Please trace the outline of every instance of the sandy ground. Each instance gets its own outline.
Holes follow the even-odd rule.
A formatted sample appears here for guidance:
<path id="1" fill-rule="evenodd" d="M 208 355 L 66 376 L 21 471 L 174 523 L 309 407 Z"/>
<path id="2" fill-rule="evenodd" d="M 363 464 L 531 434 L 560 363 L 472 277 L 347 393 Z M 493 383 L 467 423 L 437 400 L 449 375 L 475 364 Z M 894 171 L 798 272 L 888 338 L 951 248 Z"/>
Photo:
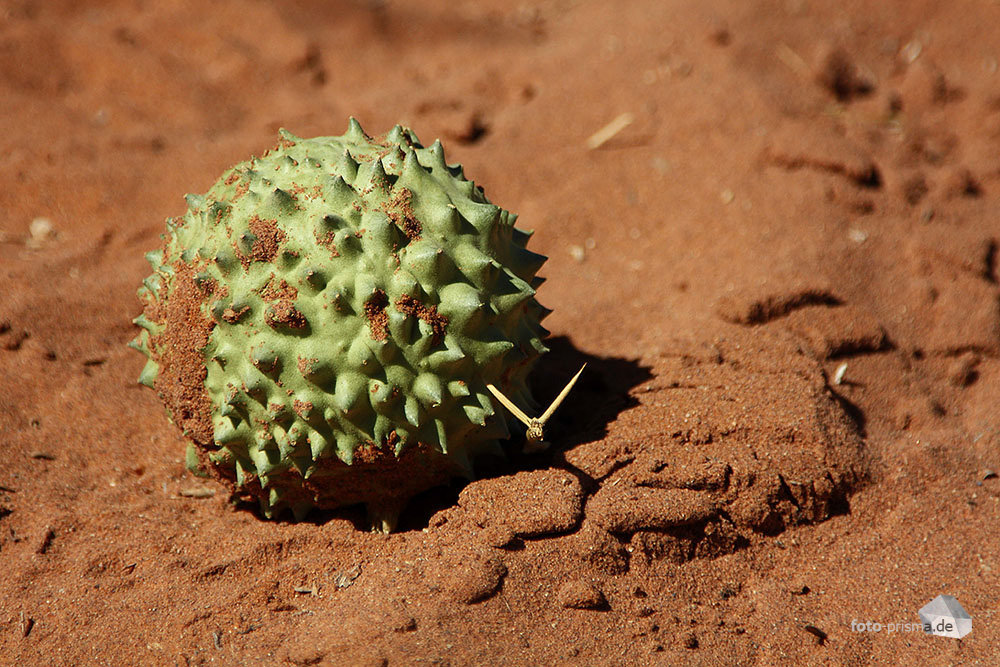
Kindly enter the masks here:
<path id="1" fill-rule="evenodd" d="M 0 503 L 0 663 L 25 665 L 670 664 L 996 664 L 1000 643 L 1000 293 L 998 268 L 1000 167 L 1000 5 L 985 0 L 864 2 L 500 2 L 261 2 L 11 0 L 0 6 Z M 549 256 L 538 299 L 550 308 L 551 349 L 531 377 L 536 396 L 546 403 L 584 360 L 589 369 L 550 427 L 553 450 L 483 471 L 484 480 L 427 492 L 411 505 L 397 534 L 369 535 L 355 510 L 319 515 L 304 523 L 269 522 L 230 502 L 223 487 L 184 472 L 184 442 L 153 392 L 135 384 L 144 359 L 126 346 L 141 305 L 135 295 L 166 217 L 183 213 L 185 192 L 204 192 L 225 168 L 273 145 L 279 126 L 303 136 L 341 134 L 352 114 L 375 134 L 403 121 L 428 143 L 437 137 L 489 195 L 536 232 L 530 247 Z M 855 632 L 852 622 L 918 622 L 917 610 L 940 593 L 954 595 L 973 617 L 973 632 L 960 641 L 912 632 Z M 594 135 L 627 113 L 619 132 Z"/>

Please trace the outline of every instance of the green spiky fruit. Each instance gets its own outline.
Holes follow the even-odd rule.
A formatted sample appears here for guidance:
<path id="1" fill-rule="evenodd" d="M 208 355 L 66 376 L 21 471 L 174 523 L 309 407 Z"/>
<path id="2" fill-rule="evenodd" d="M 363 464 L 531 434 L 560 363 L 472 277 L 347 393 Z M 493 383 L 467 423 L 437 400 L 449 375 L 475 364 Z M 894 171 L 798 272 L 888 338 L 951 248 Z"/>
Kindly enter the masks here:
<path id="1" fill-rule="evenodd" d="M 159 392 L 171 418 L 191 440 L 198 463 L 245 497 L 258 497 L 267 517 L 290 508 L 299 518 L 312 507 L 335 508 L 360 502 L 388 520 L 408 497 L 458 475 L 471 475 L 471 461 L 509 435 L 505 413 L 494 405 L 485 384 L 493 383 L 522 406 L 534 406 L 525 379 L 544 347 L 541 320 L 548 312 L 534 298 L 544 257 L 525 249 L 530 234 L 514 227 L 515 216 L 489 202 L 480 188 L 464 178 L 461 166 L 447 164 L 439 141 L 425 149 L 410 130 L 397 126 L 384 137 L 372 138 L 353 119 L 345 136 L 301 139 L 283 131 L 277 147 L 230 169 L 204 196 L 188 195 L 188 212 L 168 221 L 161 248 L 146 255 L 154 269 L 139 291 L 145 310 L 134 322 L 143 329 L 132 345 L 149 357 L 139 381 Z"/>

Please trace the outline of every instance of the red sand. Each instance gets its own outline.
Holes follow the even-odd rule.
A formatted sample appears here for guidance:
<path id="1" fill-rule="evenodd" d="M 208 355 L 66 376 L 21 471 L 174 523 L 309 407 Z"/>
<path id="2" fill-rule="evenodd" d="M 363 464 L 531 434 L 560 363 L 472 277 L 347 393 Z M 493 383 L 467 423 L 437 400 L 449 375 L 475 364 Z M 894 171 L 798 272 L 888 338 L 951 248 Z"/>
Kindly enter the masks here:
<path id="1" fill-rule="evenodd" d="M 1000 218 L 999 5 L 980 1 L 782 2 L 499 2 L 89 2 L 13 0 L 0 9 L 0 547 L 0 663 L 26 665 L 463 664 L 995 664 L 1000 644 L 1000 478 Z M 549 428 L 555 446 L 548 454 L 520 457 L 475 484 L 430 492 L 413 504 L 398 534 L 362 533 L 360 512 L 328 514 L 301 525 L 265 521 L 229 503 L 221 487 L 185 473 L 183 441 L 153 393 L 135 383 L 143 358 L 127 347 L 140 306 L 135 295 L 166 217 L 183 212 L 183 193 L 205 191 L 225 168 L 273 145 L 279 125 L 303 136 L 343 133 L 349 114 L 374 133 L 404 121 L 428 143 L 438 136 L 494 201 L 520 214 L 521 226 L 537 230 L 531 248 L 550 255 L 539 299 L 551 309 L 552 349 L 532 377 L 536 395 L 546 403 L 584 360 L 589 368 Z M 852 621 L 918 622 L 917 609 L 940 593 L 955 595 L 973 617 L 973 632 L 960 641 L 909 633 L 852 632 Z M 594 150 L 586 139 L 624 112 L 634 121 Z"/>

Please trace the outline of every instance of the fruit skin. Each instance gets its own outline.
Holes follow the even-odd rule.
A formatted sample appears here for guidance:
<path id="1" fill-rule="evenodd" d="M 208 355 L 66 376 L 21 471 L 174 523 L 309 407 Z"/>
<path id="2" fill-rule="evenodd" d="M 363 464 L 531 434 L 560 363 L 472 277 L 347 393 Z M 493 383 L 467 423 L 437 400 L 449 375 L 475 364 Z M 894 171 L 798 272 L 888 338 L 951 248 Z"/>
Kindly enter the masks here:
<path id="1" fill-rule="evenodd" d="M 483 452 L 498 452 L 498 440 L 509 436 L 506 413 L 494 406 L 485 385 L 492 382 L 522 406 L 535 407 L 525 380 L 538 357 L 544 353 L 542 320 L 549 312 L 533 298 L 545 257 L 525 249 L 530 234 L 514 227 L 516 216 L 490 203 L 480 187 L 465 179 L 460 165 L 447 165 L 440 142 L 424 148 L 411 131 L 398 125 L 383 137 L 371 139 L 353 118 L 344 136 L 302 139 L 282 130 L 278 146 L 229 170 L 205 195 L 187 195 L 188 212 L 168 221 L 161 248 L 146 255 L 154 270 L 138 292 L 146 307 L 134 321 L 142 330 L 131 345 L 149 357 L 138 381 L 158 391 L 170 417 L 191 440 L 198 463 L 244 498 L 257 496 L 266 517 L 290 508 L 299 519 L 313 507 L 332 508 L 363 502 L 387 528 L 408 497 L 458 475 L 472 477 L 471 461 Z"/>

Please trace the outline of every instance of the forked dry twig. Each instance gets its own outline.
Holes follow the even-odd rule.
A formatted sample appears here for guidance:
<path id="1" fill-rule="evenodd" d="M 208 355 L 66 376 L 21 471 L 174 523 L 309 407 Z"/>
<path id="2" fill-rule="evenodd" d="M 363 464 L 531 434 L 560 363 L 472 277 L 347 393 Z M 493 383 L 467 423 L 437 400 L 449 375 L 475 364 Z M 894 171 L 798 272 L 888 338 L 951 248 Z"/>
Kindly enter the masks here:
<path id="1" fill-rule="evenodd" d="M 499 390 L 493 384 L 487 384 L 487 389 L 519 420 L 527 427 L 526 437 L 528 445 L 534 448 L 540 448 L 544 446 L 544 426 L 568 394 L 585 368 L 586 362 L 566 385 L 541 416 L 536 418 L 529 417 Z"/>

